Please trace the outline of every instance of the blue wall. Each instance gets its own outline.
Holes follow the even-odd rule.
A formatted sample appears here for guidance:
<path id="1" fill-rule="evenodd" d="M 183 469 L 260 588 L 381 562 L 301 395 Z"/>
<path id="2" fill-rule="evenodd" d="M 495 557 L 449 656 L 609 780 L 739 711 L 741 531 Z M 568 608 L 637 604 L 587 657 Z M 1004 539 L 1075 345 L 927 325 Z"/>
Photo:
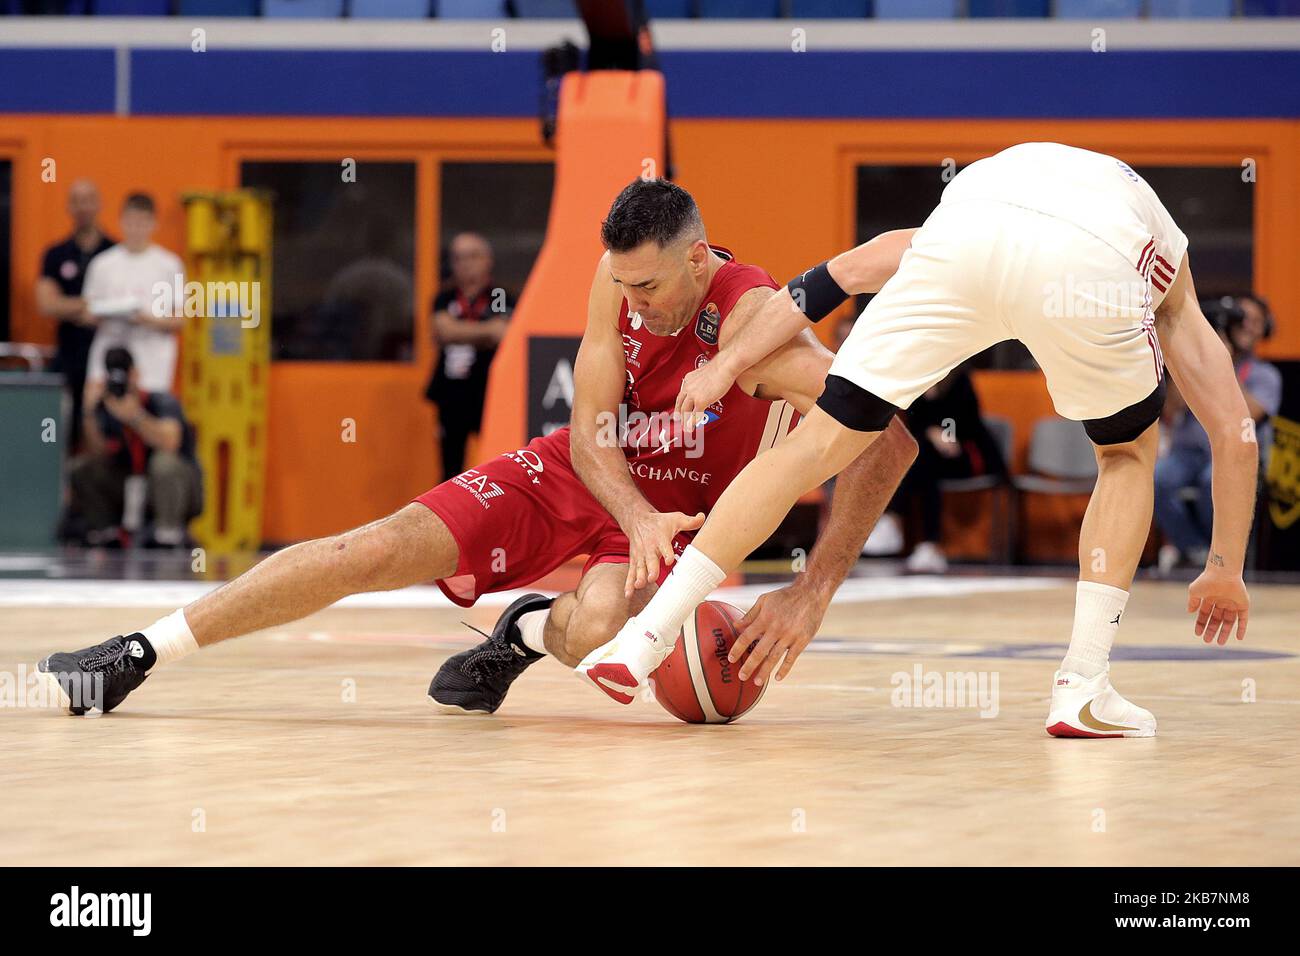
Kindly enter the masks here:
<path id="1" fill-rule="evenodd" d="M 989 117 L 1205 117 L 1300 117 L 1300 51 L 1174 50 L 1095 53 L 1066 51 L 845 51 L 808 53 L 677 50 L 660 54 L 675 117 Z M 531 116 L 537 112 L 540 93 L 540 55 L 535 51 L 500 53 L 452 51 L 222 50 L 198 54 L 170 49 L 134 49 L 130 54 L 130 113 L 174 115 Z M 0 112 L 112 113 L 115 70 L 112 50 L 41 50 L 0 48 Z"/>

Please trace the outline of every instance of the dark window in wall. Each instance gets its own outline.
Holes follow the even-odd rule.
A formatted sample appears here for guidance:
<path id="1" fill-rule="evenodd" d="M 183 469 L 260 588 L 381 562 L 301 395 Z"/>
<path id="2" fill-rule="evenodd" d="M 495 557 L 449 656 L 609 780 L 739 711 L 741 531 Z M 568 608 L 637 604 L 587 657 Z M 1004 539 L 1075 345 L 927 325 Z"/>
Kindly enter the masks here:
<path id="1" fill-rule="evenodd" d="M 1189 241 L 1188 253 L 1198 294 L 1203 299 L 1251 291 L 1253 284 L 1254 184 L 1243 182 L 1241 167 L 1135 167 L 1160 198 Z"/>
<path id="2" fill-rule="evenodd" d="M 1254 185 L 1242 181 L 1240 167 L 1160 167 L 1134 167 L 1149 183 L 1189 239 L 1189 250 L 1199 296 L 1208 298 L 1250 290 L 1253 282 Z M 920 225 L 938 203 L 945 183 L 942 166 L 868 166 L 857 169 L 857 242 L 864 242 L 883 231 Z M 978 368 L 1034 368 L 1033 360 L 1018 342 L 1001 343 L 977 356 L 972 364 Z M 859 312 L 871 297 L 860 297 Z"/>
<path id="3" fill-rule="evenodd" d="M 413 355 L 416 163 L 361 161 L 357 164 L 355 182 L 344 182 L 339 162 L 246 162 L 241 165 L 241 184 L 274 192 L 274 229 L 272 275 L 272 346 L 275 359 L 335 361 L 409 361 Z"/>
<path id="4" fill-rule="evenodd" d="M 857 242 L 864 242 L 884 231 L 920 226 L 938 204 L 944 187 L 962 167 L 924 166 L 909 165 L 905 166 L 859 166 L 857 177 Z M 1017 369 L 1033 369 L 1037 367 L 1026 348 L 1018 342 L 1010 341 L 997 344 L 975 356 L 970 366 L 974 368 Z M 858 313 L 869 301 L 871 296 L 858 296 Z"/>
<path id="5" fill-rule="evenodd" d="M 10 314 L 11 270 L 12 182 L 12 162 L 0 160 L 0 341 L 9 341 L 11 333 Z"/>
<path id="6" fill-rule="evenodd" d="M 521 292 L 544 239 L 554 180 L 554 166 L 550 163 L 448 162 L 441 167 L 439 285 L 444 287 L 450 275 L 448 252 L 451 239 L 460 232 L 471 231 L 482 234 L 494 248 L 494 280 L 515 296 Z"/>

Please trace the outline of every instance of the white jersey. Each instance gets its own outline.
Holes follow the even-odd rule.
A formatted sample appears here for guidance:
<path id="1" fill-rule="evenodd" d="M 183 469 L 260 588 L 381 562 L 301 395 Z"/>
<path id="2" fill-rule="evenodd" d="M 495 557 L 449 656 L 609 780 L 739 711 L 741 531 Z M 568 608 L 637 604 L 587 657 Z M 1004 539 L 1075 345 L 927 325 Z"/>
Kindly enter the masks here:
<path id="1" fill-rule="evenodd" d="M 177 333 L 145 327 L 130 320 L 131 314 L 139 310 L 152 311 L 152 303 L 158 296 L 155 286 L 162 284 L 169 290 L 184 282 L 182 261 L 174 254 L 155 244 L 138 253 L 130 252 L 123 243 L 94 256 L 87 267 L 82 293 L 91 311 L 101 316 L 88 361 L 88 379 L 101 381 L 106 375 L 104 358 L 109 347 L 122 346 L 131 351 L 143 388 L 149 391 L 170 391 L 177 357 Z"/>
<path id="2" fill-rule="evenodd" d="M 1159 305 L 1173 280 L 1189 243 L 1151 187 L 1126 164 L 1111 156 L 1054 143 L 1024 143 L 978 161 L 961 171 L 944 190 L 940 205 L 975 200 L 992 200 L 1014 205 L 1064 220 L 1092 234 L 1133 264 L 1139 275 L 1151 278 L 1153 306 Z"/>

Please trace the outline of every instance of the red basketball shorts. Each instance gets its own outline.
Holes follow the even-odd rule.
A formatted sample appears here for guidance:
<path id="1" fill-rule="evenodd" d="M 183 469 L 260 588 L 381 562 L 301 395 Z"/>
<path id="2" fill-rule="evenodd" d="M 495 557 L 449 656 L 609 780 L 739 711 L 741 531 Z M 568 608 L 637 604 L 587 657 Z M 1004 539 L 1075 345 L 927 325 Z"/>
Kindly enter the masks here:
<path id="1" fill-rule="evenodd" d="M 442 519 L 459 546 L 459 560 L 455 576 L 436 582 L 451 601 L 469 607 L 483 594 L 528 586 L 573 558 L 589 555 L 582 573 L 599 563 L 626 563 L 630 546 L 624 533 L 573 471 L 569 451 L 569 432 L 564 429 L 531 441 L 526 448 L 500 456 L 449 479 L 414 499 Z M 679 554 L 691 536 L 679 535 L 673 546 Z M 661 566 L 661 581 L 671 569 Z"/>

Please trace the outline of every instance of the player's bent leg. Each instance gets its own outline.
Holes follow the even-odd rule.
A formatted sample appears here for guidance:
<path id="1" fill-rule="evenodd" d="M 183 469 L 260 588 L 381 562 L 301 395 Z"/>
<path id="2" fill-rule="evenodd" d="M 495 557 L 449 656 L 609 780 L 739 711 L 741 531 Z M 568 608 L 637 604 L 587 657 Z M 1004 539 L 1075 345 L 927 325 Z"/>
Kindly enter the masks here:
<path id="1" fill-rule="evenodd" d="M 1081 527 L 1079 549 L 1081 579 L 1124 589 L 1130 587 L 1150 530 L 1154 501 L 1154 472 L 1158 449 L 1158 425 L 1152 422 L 1135 440 L 1107 445 L 1095 445 L 1098 477 Z"/>
<path id="2" fill-rule="evenodd" d="M 691 545 L 725 572 L 735 567 L 777 529 L 799 498 L 837 474 L 867 449 L 891 420 L 892 412 L 869 430 L 846 426 L 818 406 L 814 407 L 787 440 L 755 457 L 726 489 Z M 680 628 L 680 620 L 671 632 Z"/>
<path id="3" fill-rule="evenodd" d="M 547 623 L 545 636 L 546 648 L 556 659 L 568 667 L 575 667 L 588 653 L 610 640 L 631 616 L 639 612 L 658 588 L 655 584 L 636 590 L 630 600 L 625 594 L 627 563 L 604 563 L 592 567 L 583 577 L 576 592 L 557 599 Z"/>
<path id="4" fill-rule="evenodd" d="M 856 430 L 831 417 L 819 403 L 786 441 L 753 459 L 726 490 L 692 543 L 674 566 L 672 573 L 642 612 L 627 622 L 613 639 L 591 651 L 575 668 L 577 675 L 619 703 L 631 703 L 635 693 L 672 650 L 685 617 L 757 546 L 769 537 L 800 496 L 842 470 L 877 438 L 893 413 L 881 418 L 873 431 Z"/>
<path id="5" fill-rule="evenodd" d="M 304 617 L 354 593 L 394 589 L 454 573 L 459 558 L 456 542 L 441 520 L 422 505 L 411 504 L 383 519 L 338 535 L 297 544 L 273 554 L 241 576 L 139 632 L 119 636 L 81 651 L 51 654 L 38 666 L 58 688 L 69 712 L 77 714 L 110 712 L 160 664 L 174 661 L 204 646 Z"/>
<path id="6" fill-rule="evenodd" d="M 458 560 L 458 545 L 441 519 L 423 506 L 412 502 L 388 517 L 334 536 L 303 542 L 275 553 L 244 574 L 185 608 L 185 617 L 200 647 L 301 618 L 351 594 L 396 589 L 454 574 Z"/>
<path id="7" fill-rule="evenodd" d="M 1109 683 L 1109 655 L 1127 603 L 1132 580 L 1149 531 L 1153 507 L 1153 476 L 1158 444 L 1158 425 L 1152 419 L 1134 439 L 1096 445 L 1098 479 L 1080 532 L 1080 574 L 1070 646 L 1054 679 L 1052 700 L 1045 726 L 1049 734 L 1059 737 L 1148 737 L 1156 734 L 1156 720 L 1150 712 L 1124 699 Z M 1134 429 L 1142 426 L 1140 419 L 1124 430 L 1108 436 L 1104 429 L 1088 428 L 1094 442 L 1107 437 L 1129 438 Z"/>

